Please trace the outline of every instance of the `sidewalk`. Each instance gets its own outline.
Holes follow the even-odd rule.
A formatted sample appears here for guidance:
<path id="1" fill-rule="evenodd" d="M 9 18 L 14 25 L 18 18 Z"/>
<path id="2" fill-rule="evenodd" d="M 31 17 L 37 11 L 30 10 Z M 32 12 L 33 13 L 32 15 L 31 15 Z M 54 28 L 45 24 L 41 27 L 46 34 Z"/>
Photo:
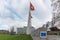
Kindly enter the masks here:
<path id="1" fill-rule="evenodd" d="M 33 40 L 40 40 L 40 38 L 38 37 L 33 37 L 32 36 Z"/>
<path id="2" fill-rule="evenodd" d="M 32 36 L 33 40 L 45 40 L 47 39 L 42 39 L 39 37 L 33 37 Z"/>
<path id="3" fill-rule="evenodd" d="M 56 35 L 48 35 L 47 39 L 42 39 L 39 37 L 33 37 L 32 36 L 33 40 L 60 40 L 60 36 Z"/>

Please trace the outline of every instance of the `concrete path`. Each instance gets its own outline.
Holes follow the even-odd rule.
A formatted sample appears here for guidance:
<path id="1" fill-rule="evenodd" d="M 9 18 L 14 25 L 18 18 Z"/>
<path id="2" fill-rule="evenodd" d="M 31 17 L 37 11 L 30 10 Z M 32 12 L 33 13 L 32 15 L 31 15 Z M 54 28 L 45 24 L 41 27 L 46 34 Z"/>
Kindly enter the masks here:
<path id="1" fill-rule="evenodd" d="M 56 35 L 48 35 L 48 39 L 51 40 L 60 40 L 60 36 Z"/>
<path id="2" fill-rule="evenodd" d="M 40 40 L 40 38 L 38 37 L 33 37 L 32 36 L 33 40 Z"/>
<path id="3" fill-rule="evenodd" d="M 46 39 L 42 39 L 39 37 L 33 37 L 32 36 L 33 40 L 48 40 Z"/>
<path id="4" fill-rule="evenodd" d="M 56 35 L 48 35 L 47 39 L 42 39 L 39 37 L 33 37 L 32 36 L 33 40 L 60 40 L 60 36 Z"/>

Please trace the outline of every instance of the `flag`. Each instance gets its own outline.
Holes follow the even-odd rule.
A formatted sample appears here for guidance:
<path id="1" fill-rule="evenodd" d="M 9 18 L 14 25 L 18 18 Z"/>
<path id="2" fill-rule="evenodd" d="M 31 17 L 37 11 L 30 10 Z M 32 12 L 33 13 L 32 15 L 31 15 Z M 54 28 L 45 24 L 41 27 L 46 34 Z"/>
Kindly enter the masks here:
<path id="1" fill-rule="evenodd" d="M 32 11 L 36 10 L 35 9 L 32 3 L 30 1 L 30 10 Z"/>
<path id="2" fill-rule="evenodd" d="M 35 9 L 32 3 L 30 1 L 30 10 L 32 11 L 36 10 Z M 32 18 L 31 13 L 30 14 L 30 18 Z"/>

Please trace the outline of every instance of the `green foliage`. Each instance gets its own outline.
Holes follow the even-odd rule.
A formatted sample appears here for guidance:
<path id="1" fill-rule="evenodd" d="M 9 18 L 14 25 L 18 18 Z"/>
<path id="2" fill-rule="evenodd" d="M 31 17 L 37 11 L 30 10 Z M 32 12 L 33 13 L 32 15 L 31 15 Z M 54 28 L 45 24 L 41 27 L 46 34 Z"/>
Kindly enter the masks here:
<path id="1" fill-rule="evenodd" d="M 0 40 L 32 40 L 32 37 L 29 35 L 22 34 L 20 35 L 10 35 L 4 34 L 0 34 Z"/>

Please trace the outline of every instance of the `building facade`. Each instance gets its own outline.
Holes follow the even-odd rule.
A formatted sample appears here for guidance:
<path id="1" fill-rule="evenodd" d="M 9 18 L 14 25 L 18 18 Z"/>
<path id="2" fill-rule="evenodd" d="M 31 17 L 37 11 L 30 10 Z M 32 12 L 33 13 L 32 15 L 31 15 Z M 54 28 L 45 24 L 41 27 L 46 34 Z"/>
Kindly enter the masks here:
<path id="1" fill-rule="evenodd" d="M 24 28 L 17 28 L 17 34 L 27 34 L 27 27 L 22 27 Z M 30 30 L 33 31 L 36 29 L 34 27 L 30 27 Z"/>
<path id="2" fill-rule="evenodd" d="M 51 0 L 52 4 L 51 4 L 53 11 L 52 10 L 52 15 L 53 19 L 52 17 L 53 26 L 60 27 L 60 0 Z"/>
<path id="3" fill-rule="evenodd" d="M 0 34 L 8 34 L 11 33 L 7 30 L 0 30 Z"/>
<path id="4" fill-rule="evenodd" d="M 39 28 L 31 32 L 31 36 L 38 37 L 40 37 L 40 32 L 42 31 L 46 31 L 47 33 L 47 28 L 46 27 L 43 27 Z"/>
<path id="5" fill-rule="evenodd" d="M 52 20 L 50 23 L 49 20 L 46 24 L 47 29 L 48 28 L 52 27 Z"/>
<path id="6" fill-rule="evenodd" d="M 23 28 L 17 28 L 17 34 L 26 34 L 26 29 L 28 28 L 25 27 Z"/>

